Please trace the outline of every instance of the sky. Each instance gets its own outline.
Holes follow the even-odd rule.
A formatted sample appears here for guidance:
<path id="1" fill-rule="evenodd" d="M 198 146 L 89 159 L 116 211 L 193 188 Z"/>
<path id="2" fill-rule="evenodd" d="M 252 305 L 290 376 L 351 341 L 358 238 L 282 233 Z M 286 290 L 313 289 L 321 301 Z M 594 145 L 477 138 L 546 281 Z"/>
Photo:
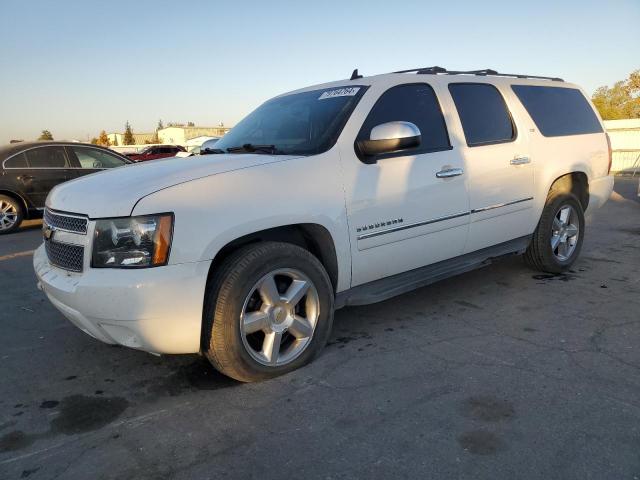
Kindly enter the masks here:
<path id="1" fill-rule="evenodd" d="M 193 122 L 202 126 L 233 125 L 258 105 L 274 95 L 313 84 L 348 78 L 356 66 L 364 75 L 436 65 L 452 69 L 492 68 L 503 72 L 558 76 L 582 86 L 590 94 L 600 85 L 611 85 L 640 67 L 640 0 L 518 0 L 364 1 L 192 1 L 0 0 L 0 144 L 13 139 L 34 139 L 46 128 L 58 139 L 90 139 L 102 131 L 122 131 L 127 120 L 136 132 L 153 132 L 160 118 L 166 122 Z"/>

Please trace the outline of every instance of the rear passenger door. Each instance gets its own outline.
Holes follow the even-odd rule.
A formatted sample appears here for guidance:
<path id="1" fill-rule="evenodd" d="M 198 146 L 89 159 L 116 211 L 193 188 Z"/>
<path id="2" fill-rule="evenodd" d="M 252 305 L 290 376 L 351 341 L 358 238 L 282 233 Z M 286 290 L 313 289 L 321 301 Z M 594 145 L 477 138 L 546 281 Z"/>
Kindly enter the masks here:
<path id="1" fill-rule="evenodd" d="M 73 178 L 73 170 L 71 169 L 66 156 L 64 146 L 54 145 L 33 148 L 25 151 L 23 154 L 26 158 L 28 168 L 23 170 L 16 179 L 21 183 L 24 192 L 33 205 L 39 209 L 44 209 L 46 198 L 49 192 L 57 185 Z"/>
<path id="2" fill-rule="evenodd" d="M 528 133 L 517 129 L 519 111 L 514 113 L 505 100 L 505 94 L 512 96 L 511 92 L 502 92 L 493 84 L 483 83 L 450 82 L 448 89 L 460 122 L 456 126 L 464 158 L 468 184 L 470 207 L 469 239 L 465 248 L 465 253 L 474 251 L 526 235 L 530 233 L 534 186 L 533 160 L 530 156 Z"/>

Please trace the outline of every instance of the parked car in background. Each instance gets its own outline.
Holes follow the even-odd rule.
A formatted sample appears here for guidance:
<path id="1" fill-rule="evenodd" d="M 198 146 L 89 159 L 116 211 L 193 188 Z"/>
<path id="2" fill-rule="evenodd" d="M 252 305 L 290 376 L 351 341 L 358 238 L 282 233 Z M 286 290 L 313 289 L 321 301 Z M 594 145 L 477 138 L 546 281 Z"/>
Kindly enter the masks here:
<path id="1" fill-rule="evenodd" d="M 585 234 L 585 212 L 600 208 L 612 193 L 611 150 L 599 116 L 580 87 L 555 78 L 501 74 L 492 70 L 459 72 L 433 67 L 362 78 L 355 71 L 351 79 L 305 88 L 265 102 L 216 143 L 213 154 L 137 166 L 133 176 L 123 168 L 67 183 L 53 190 L 46 201 L 53 222 L 46 227 L 44 244 L 33 255 L 38 282 L 53 304 L 76 325 L 99 340 L 156 353 L 203 353 L 220 372 L 242 381 L 256 381 L 286 373 L 311 361 L 322 349 L 330 335 L 335 308 L 379 302 L 433 282 L 489 264 L 497 258 L 521 253 L 532 268 L 554 274 L 568 270 L 578 257 Z M 56 227 L 75 221 L 75 232 L 59 236 Z"/>
<path id="2" fill-rule="evenodd" d="M 129 159 L 135 162 L 140 162 L 176 156 L 179 152 L 187 152 L 184 147 L 177 145 L 154 145 L 148 147 L 137 153 L 126 154 Z"/>
<path id="3" fill-rule="evenodd" d="M 106 148 L 94 145 L 71 142 L 40 142 L 16 143 L 0 147 L 0 234 L 5 234 L 17 230 L 24 219 L 38 218 L 42 216 L 46 198 L 52 188 L 63 182 L 106 169 L 122 166 L 131 163 L 127 158 Z"/>

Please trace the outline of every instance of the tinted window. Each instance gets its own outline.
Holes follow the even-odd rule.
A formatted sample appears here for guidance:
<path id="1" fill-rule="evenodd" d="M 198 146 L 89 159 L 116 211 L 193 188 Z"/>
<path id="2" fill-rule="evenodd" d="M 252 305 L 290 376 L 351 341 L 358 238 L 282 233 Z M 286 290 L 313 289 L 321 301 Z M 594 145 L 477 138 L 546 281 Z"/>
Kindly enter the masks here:
<path id="1" fill-rule="evenodd" d="M 493 85 L 485 84 L 474 84 L 456 83 L 448 86 L 460 117 L 468 147 L 512 141 L 514 137 L 514 129 L 510 114 L 500 93 Z"/>
<path id="2" fill-rule="evenodd" d="M 25 152 L 27 156 L 30 168 L 66 168 L 66 158 L 64 148 L 60 146 L 53 146 L 51 147 L 44 147 L 32 149 Z"/>
<path id="3" fill-rule="evenodd" d="M 241 121 L 216 144 L 216 148 L 223 149 L 241 146 L 245 144 L 264 145 L 274 145 L 278 154 L 288 154 L 311 155 L 322 153 L 334 145 L 345 124 L 359 100 L 366 90 L 364 86 L 350 85 L 343 87 L 337 87 L 280 96 L 266 102 Z"/>
<path id="4" fill-rule="evenodd" d="M 4 168 L 27 168 L 28 164 L 27 163 L 26 156 L 23 152 L 19 154 L 14 156 L 4 162 Z"/>
<path id="5" fill-rule="evenodd" d="M 513 85 L 512 88 L 532 118 L 542 135 L 549 137 L 595 133 L 603 132 L 601 126 L 593 110 L 579 89 L 554 87 L 517 85 Z"/>
<path id="6" fill-rule="evenodd" d="M 88 147 L 75 147 L 70 147 L 77 158 L 81 168 L 92 169 L 103 169 L 116 167 L 124 165 L 125 163 L 122 159 L 101 150 Z"/>
<path id="7" fill-rule="evenodd" d="M 393 87 L 386 91 L 377 101 L 365 121 L 358 136 L 358 140 L 369 140 L 372 129 L 381 124 L 394 121 L 404 121 L 413 123 L 420 129 L 422 141 L 421 145 L 413 150 L 383 155 L 380 157 L 423 153 L 437 151 L 451 148 L 445 123 L 439 103 L 433 90 L 428 84 L 410 84 Z"/>

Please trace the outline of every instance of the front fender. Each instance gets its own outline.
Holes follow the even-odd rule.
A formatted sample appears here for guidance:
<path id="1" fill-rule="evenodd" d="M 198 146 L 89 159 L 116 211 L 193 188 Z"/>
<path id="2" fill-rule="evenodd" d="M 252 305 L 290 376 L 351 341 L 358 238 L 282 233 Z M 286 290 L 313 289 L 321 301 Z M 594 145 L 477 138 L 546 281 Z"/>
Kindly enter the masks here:
<path id="1" fill-rule="evenodd" d="M 255 232 L 286 225 L 307 223 L 321 225 L 329 232 L 334 242 L 339 267 L 338 290 L 347 289 L 350 283 L 351 264 L 344 193 L 339 176 L 339 160 L 337 154 L 330 151 L 321 155 L 296 158 L 289 161 L 267 164 L 215 175 L 174 186 L 154 193 L 142 199 L 134 208 L 133 215 L 151 214 L 163 211 L 172 211 L 175 215 L 174 235 L 172 243 L 169 264 L 212 260 L 224 246 L 236 239 Z"/>

